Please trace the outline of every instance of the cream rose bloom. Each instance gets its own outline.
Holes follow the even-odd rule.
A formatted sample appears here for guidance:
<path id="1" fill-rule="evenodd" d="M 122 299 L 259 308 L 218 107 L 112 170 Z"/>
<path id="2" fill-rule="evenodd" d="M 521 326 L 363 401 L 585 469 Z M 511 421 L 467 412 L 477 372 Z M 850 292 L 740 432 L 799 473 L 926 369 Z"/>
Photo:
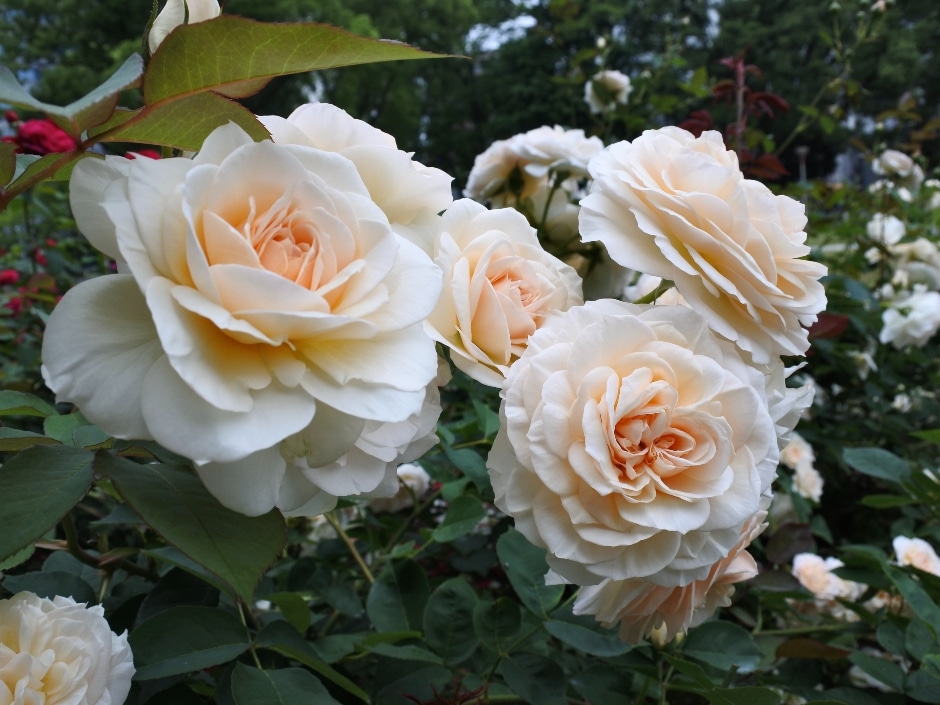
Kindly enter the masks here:
<path id="1" fill-rule="evenodd" d="M 895 245 L 901 241 L 906 233 L 906 227 L 903 221 L 895 216 L 882 213 L 875 213 L 872 218 L 866 225 L 866 231 L 870 239 L 874 241 L 888 246 Z"/>
<path id="2" fill-rule="evenodd" d="M 6 600 L 0 600 L 0 703 L 6 705 L 121 705 L 128 695 L 135 670 L 126 632 L 119 636 L 112 632 L 100 606 L 87 607 L 68 597 L 40 598 L 33 593 L 21 592 Z"/>
<path id="3" fill-rule="evenodd" d="M 809 553 L 800 553 L 793 557 L 791 572 L 803 586 L 816 597 L 817 605 L 821 608 L 838 614 L 836 598 L 852 601 L 857 601 L 866 590 L 866 585 L 840 578 L 832 571 L 844 565 L 841 561 L 833 557 L 825 558 Z"/>
<path id="4" fill-rule="evenodd" d="M 158 47 L 170 32 L 184 23 L 193 24 L 219 17 L 221 10 L 218 0 L 168 0 L 155 19 L 148 35 L 148 46 L 151 54 L 156 51 Z"/>
<path id="5" fill-rule="evenodd" d="M 78 226 L 95 247 L 118 260 L 119 272 L 82 283 L 67 293 L 50 318 L 43 345 L 43 376 L 59 400 L 78 404 L 87 418 L 118 438 L 152 439 L 194 462 L 203 479 L 227 506 L 247 514 L 262 514 L 275 506 L 292 513 L 323 511 L 323 493 L 374 491 L 387 477 L 387 460 L 362 469 L 344 459 L 384 425 L 419 421 L 438 367 L 434 343 L 423 331 L 423 321 L 434 305 L 441 285 L 440 271 L 421 249 L 394 233 L 384 212 L 375 204 L 354 163 L 342 155 L 306 146 L 255 142 L 232 124 L 214 130 L 195 159 L 132 160 L 116 157 L 81 162 L 72 175 L 71 203 Z M 343 462 L 341 474 L 315 471 Z"/>
<path id="6" fill-rule="evenodd" d="M 927 291 L 923 285 L 915 285 L 913 291 L 904 293 L 892 301 L 882 314 L 883 327 L 879 335 L 879 341 L 884 344 L 890 343 L 898 350 L 913 346 L 922 347 L 931 339 L 940 327 L 940 293 L 933 291 Z"/>
<path id="7" fill-rule="evenodd" d="M 898 566 L 911 566 L 934 575 L 940 576 L 940 558 L 933 547 L 923 539 L 898 536 L 893 539 L 892 545 L 897 558 Z"/>
<path id="8" fill-rule="evenodd" d="M 826 273 L 824 265 L 799 258 L 807 255 L 804 206 L 791 198 L 773 195 L 762 183 L 743 178 L 735 154 L 725 149 L 719 132 L 705 132 L 699 139 L 678 127 L 649 130 L 632 142 L 615 143 L 591 161 L 590 172 L 594 180 L 591 193 L 581 203 L 580 227 L 583 241 L 601 241 L 619 264 L 673 281 L 689 305 L 703 315 L 714 330 L 750 353 L 757 364 L 766 364 L 779 355 L 803 355 L 809 346 L 806 329 L 827 304 L 824 290 L 818 279 Z"/>
<path id="9" fill-rule="evenodd" d="M 614 70 L 603 70 L 594 75 L 585 85 L 584 98 L 592 114 L 598 114 L 614 110 L 617 104 L 626 104 L 632 89 L 630 78 L 621 72 Z M 602 91 L 604 95 L 600 95 Z"/>
<path id="10" fill-rule="evenodd" d="M 619 625 L 619 636 L 624 642 L 635 643 L 654 635 L 659 642 L 667 643 L 677 636 L 702 623 L 720 608 L 730 606 L 735 584 L 756 577 L 758 573 L 757 564 L 745 548 L 768 526 L 764 521 L 769 498 L 764 498 L 764 508 L 742 526 L 740 539 L 727 555 L 716 562 L 705 577 L 681 587 L 665 587 L 642 579 L 620 580 L 606 580 L 599 585 L 582 587 L 572 609 L 575 614 L 591 614 L 607 628 Z"/>
<path id="11" fill-rule="evenodd" d="M 445 212 L 434 260 L 444 274 L 444 288 L 437 305 L 426 323 L 428 334 L 452 350 L 451 359 L 457 367 L 473 378 L 487 385 L 499 387 L 511 365 L 524 351 L 530 336 L 538 329 L 549 314 L 582 303 L 581 282 L 576 271 L 545 251 L 523 215 L 510 208 L 491 210 L 469 199 L 461 199 Z"/>
<path id="12" fill-rule="evenodd" d="M 925 177 L 922 168 L 908 155 L 897 150 L 887 149 L 872 162 L 872 168 L 875 174 L 888 177 L 903 187 L 916 191 L 923 182 Z"/>
<path id="13" fill-rule="evenodd" d="M 769 491 L 779 457 L 774 422 L 768 409 L 763 374 L 743 361 L 735 346 L 714 336 L 698 313 L 681 306 L 639 306 L 603 299 L 552 316 L 529 340 L 529 347 L 510 370 L 502 391 L 501 426 L 488 461 L 497 507 L 515 518 L 516 526 L 532 543 L 547 549 L 549 567 L 567 581 L 582 585 L 641 578 L 669 588 L 708 578 L 711 568 L 738 544 L 745 523 L 760 509 L 761 496 Z"/>
<path id="14" fill-rule="evenodd" d="M 287 119 L 276 116 L 260 116 L 260 120 L 269 131 L 275 143 L 301 145 L 343 155 L 355 165 L 372 199 L 386 215 L 394 231 L 417 244 L 430 254 L 439 219 L 438 214 L 453 202 L 451 187 L 452 177 L 439 169 L 425 166 L 413 160 L 412 155 L 398 149 L 394 137 L 350 115 L 338 107 L 325 103 L 311 103 L 297 107 Z"/>

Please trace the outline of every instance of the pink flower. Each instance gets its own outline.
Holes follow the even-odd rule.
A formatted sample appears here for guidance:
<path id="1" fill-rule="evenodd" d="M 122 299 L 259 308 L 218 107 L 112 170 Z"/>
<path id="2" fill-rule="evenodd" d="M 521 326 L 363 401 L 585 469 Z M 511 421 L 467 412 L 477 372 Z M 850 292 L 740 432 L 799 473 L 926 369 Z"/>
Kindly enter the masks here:
<path id="1" fill-rule="evenodd" d="M 19 272 L 14 269 L 6 269 L 4 270 L 0 270 L 0 286 L 5 285 L 14 284 L 18 282 L 20 278 Z"/>
<path id="2" fill-rule="evenodd" d="M 76 142 L 71 136 L 47 118 L 22 121 L 18 126 L 16 135 L 4 138 L 4 141 L 16 143 L 18 152 L 28 154 L 43 155 L 51 153 L 73 151 L 76 147 Z"/>

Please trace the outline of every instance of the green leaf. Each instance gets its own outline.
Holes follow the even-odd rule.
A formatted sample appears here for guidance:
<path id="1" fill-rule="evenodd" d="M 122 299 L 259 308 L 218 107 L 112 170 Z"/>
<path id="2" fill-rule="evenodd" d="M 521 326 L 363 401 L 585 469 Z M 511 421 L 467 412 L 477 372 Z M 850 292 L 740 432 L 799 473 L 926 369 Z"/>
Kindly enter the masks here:
<path id="1" fill-rule="evenodd" d="M 891 508 L 910 505 L 916 503 L 917 500 L 908 496 L 885 494 L 869 495 L 862 498 L 861 503 L 862 505 L 874 508 Z"/>
<path id="2" fill-rule="evenodd" d="M 5 186 L 12 181 L 16 172 L 16 145 L 11 142 L 0 142 L 0 187 Z"/>
<path id="3" fill-rule="evenodd" d="M 278 592 L 264 597 L 276 606 L 289 624 L 300 634 L 304 634 L 311 624 L 311 612 L 306 600 L 296 593 L 290 592 Z"/>
<path id="4" fill-rule="evenodd" d="M 684 645 L 684 655 L 698 660 L 725 671 L 735 666 L 739 672 L 745 673 L 753 671 L 761 660 L 762 654 L 749 633 L 737 625 L 727 622 L 710 622 L 690 631 Z"/>
<path id="5" fill-rule="evenodd" d="M 605 658 L 617 656 L 624 654 L 631 650 L 632 646 L 620 640 L 616 632 L 602 627 L 596 620 L 589 616 L 575 616 L 568 608 L 563 611 L 559 610 L 555 612 L 550 620 L 545 623 L 545 628 L 550 634 L 566 644 L 582 651 L 587 654 Z"/>
<path id="6" fill-rule="evenodd" d="M 0 572 L 14 568 L 26 562 L 35 552 L 35 546 L 31 544 L 10 556 L 4 560 L 0 561 Z"/>
<path id="7" fill-rule="evenodd" d="M 733 688 L 718 688 L 702 693 L 713 705 L 779 705 L 782 701 L 782 695 L 768 688 L 753 686 L 745 686 Z"/>
<path id="8" fill-rule="evenodd" d="M 232 674 L 232 694 L 236 705 L 339 705 L 317 678 L 304 669 L 294 668 L 271 670 L 263 670 L 237 663 Z"/>
<path id="9" fill-rule="evenodd" d="M 445 444 L 443 449 L 447 458 L 467 477 L 475 484 L 480 492 L 492 492 L 492 487 L 484 459 L 476 452 L 470 448 L 455 449 Z"/>
<path id="10" fill-rule="evenodd" d="M 879 644 L 886 652 L 901 655 L 904 653 L 905 634 L 898 626 L 891 622 L 884 622 L 878 626 L 876 633 L 876 637 Z"/>
<path id="11" fill-rule="evenodd" d="M 521 654 L 503 660 L 500 670 L 510 688 L 527 702 L 542 705 L 567 705 L 565 694 L 567 686 L 564 671 L 555 660 L 529 654 Z"/>
<path id="12" fill-rule="evenodd" d="M 136 670 L 134 680 L 148 680 L 197 671 L 228 662 L 247 650 L 250 645 L 246 629 L 237 616 L 221 609 L 195 606 L 181 606 L 166 610 L 144 621 L 129 634 L 129 642 L 134 655 Z"/>
<path id="13" fill-rule="evenodd" d="M 918 583 L 909 575 L 900 569 L 889 566 L 886 571 L 889 578 L 894 584 L 905 601 L 919 618 L 923 620 L 936 640 L 940 628 L 940 609 Z"/>
<path id="14" fill-rule="evenodd" d="M 72 438 L 73 431 L 88 422 L 79 414 L 68 414 L 66 415 L 56 415 L 48 416 L 44 421 L 44 431 L 47 436 L 60 442 L 67 445 L 74 445 Z"/>
<path id="15" fill-rule="evenodd" d="M 910 434 L 916 437 L 936 444 L 940 444 L 940 429 L 932 429 L 928 430 L 925 430 L 913 432 Z"/>
<path id="16" fill-rule="evenodd" d="M 197 476 L 180 467 L 167 464 L 139 464 L 100 452 L 95 459 L 95 469 L 109 477 L 120 494 L 143 520 L 186 555 L 218 576 L 246 602 L 251 602 L 255 587 L 266 569 L 279 555 L 286 540 L 286 529 L 283 517 L 275 510 L 258 517 L 248 517 L 224 507 L 205 488 Z"/>
<path id="17" fill-rule="evenodd" d="M 56 415 L 57 411 L 53 406 L 35 395 L 11 390 L 0 391 L 0 416 L 17 415 L 46 417 Z"/>
<path id="18" fill-rule="evenodd" d="M 502 655 L 507 655 L 507 650 L 521 627 L 521 615 L 519 606 L 515 600 L 506 596 L 498 598 L 495 602 L 487 600 L 478 602 L 474 608 L 473 617 L 473 625 L 475 634 L 483 645 Z"/>
<path id="19" fill-rule="evenodd" d="M 166 38 L 152 57 L 144 77 L 143 90 L 146 104 L 153 104 L 171 97 L 210 90 L 237 98 L 253 95 L 276 76 L 344 66 L 388 61 L 433 58 L 442 56 L 422 51 L 398 42 L 369 39 L 326 25 L 310 23 L 284 24 L 262 23 L 234 16 L 222 16 L 212 20 L 179 27 Z"/>
<path id="20" fill-rule="evenodd" d="M 37 447 L 19 454 L 0 468 L 0 485 L 3 489 L 3 500 L 0 505 L 0 560 L 10 557 L 44 535 L 87 494 L 93 479 L 91 466 L 92 454 L 83 450 L 58 445 Z"/>
<path id="21" fill-rule="evenodd" d="M 598 664 L 589 667 L 571 678 L 571 683 L 578 692 L 591 703 L 596 703 L 606 705 L 634 705 L 635 699 L 632 694 L 633 686 L 633 676 L 613 668 L 606 664 L 602 665 Z"/>
<path id="22" fill-rule="evenodd" d="M 269 133 L 251 112 L 239 104 L 215 93 L 197 93 L 153 106 L 148 106 L 139 110 L 130 118 L 123 114 L 109 128 L 107 135 L 101 138 L 101 142 L 134 142 L 171 147 L 184 150 L 199 151 L 205 139 L 215 128 L 233 122 L 243 129 L 253 140 L 258 141 L 271 138 Z"/>
<path id="23" fill-rule="evenodd" d="M 185 605 L 193 606 L 214 607 L 218 605 L 220 590 L 181 568 L 173 568 L 164 574 L 159 581 L 145 596 L 137 611 L 135 623 L 140 623 L 166 610 Z"/>
<path id="24" fill-rule="evenodd" d="M 114 110 L 121 92 L 138 84 L 143 72 L 143 60 L 138 54 L 132 54 L 112 76 L 87 95 L 64 107 L 48 104 L 35 99 L 16 79 L 13 73 L 0 65 L 0 102 L 43 112 L 59 126 L 75 138 L 79 138 L 83 131 L 108 119 Z"/>
<path id="25" fill-rule="evenodd" d="M 899 665 L 891 661 L 863 652 L 854 652 L 847 657 L 850 662 L 872 677 L 895 691 L 900 692 L 904 691 L 904 674 Z"/>
<path id="26" fill-rule="evenodd" d="M 366 612 L 378 632 L 402 632 L 422 629 L 425 605 L 430 591 L 424 570 L 415 561 L 408 560 L 386 566 L 371 587 L 366 602 Z"/>
<path id="27" fill-rule="evenodd" d="M 937 635 L 927 626 L 925 622 L 919 619 L 911 619 L 907 626 L 904 637 L 904 647 L 907 652 L 917 660 L 922 661 L 928 653 L 936 650 L 937 640 Z"/>
<path id="28" fill-rule="evenodd" d="M 485 438 L 489 438 L 496 435 L 500 427 L 499 415 L 489 406 L 474 399 L 472 401 L 475 412 L 477 416 L 479 426 Z"/>
<path id="29" fill-rule="evenodd" d="M 369 698 L 368 694 L 350 680 L 323 661 L 311 645 L 286 622 L 276 621 L 267 625 L 260 631 L 255 640 L 255 645 L 260 648 L 270 649 L 282 655 L 295 660 L 312 669 L 322 676 L 361 700 L 368 702 Z"/>
<path id="30" fill-rule="evenodd" d="M 545 550 L 534 546 L 520 533 L 513 529 L 502 535 L 497 542 L 497 554 L 510 582 L 523 605 L 536 615 L 547 618 L 549 613 L 559 602 L 564 590 L 564 585 L 546 585 L 544 578 L 549 569 L 545 557 Z"/>
<path id="31" fill-rule="evenodd" d="M 455 498 L 451 503 L 441 525 L 432 531 L 432 538 L 441 543 L 446 543 L 454 540 L 471 532 L 485 516 L 485 510 L 479 499 L 469 495 L 462 495 Z"/>
<path id="32" fill-rule="evenodd" d="M 924 669 L 921 669 L 908 676 L 905 691 L 911 698 L 919 702 L 930 703 L 940 703 L 940 678 L 936 677 Z"/>
<path id="33" fill-rule="evenodd" d="M 24 591 L 32 592 L 43 598 L 53 598 L 57 595 L 71 597 L 77 602 L 83 602 L 91 604 L 97 603 L 97 596 L 91 585 L 80 577 L 72 573 L 61 571 L 39 571 L 16 575 L 8 575 L 3 581 L 4 588 L 13 593 Z"/>
<path id="34" fill-rule="evenodd" d="M 70 171 L 77 159 L 73 154 L 51 153 L 38 157 L 31 155 L 17 155 L 17 163 L 13 181 L 7 186 L 7 190 L 15 190 L 21 186 L 21 182 L 32 178 L 37 172 L 45 170 L 54 164 L 60 164 L 53 173 L 52 179 L 56 179 L 61 172 Z"/>
<path id="35" fill-rule="evenodd" d="M 910 468 L 907 462 L 890 452 L 880 448 L 869 447 L 861 448 L 846 448 L 843 452 L 843 460 L 851 467 L 861 473 L 892 483 L 897 483 L 910 477 Z"/>
<path id="36" fill-rule="evenodd" d="M 469 658 L 476 649 L 479 643 L 473 628 L 473 615 L 478 599 L 475 592 L 464 579 L 459 577 L 447 580 L 437 588 L 428 600 L 424 613 L 423 623 L 426 642 L 431 649 L 442 657 L 447 664 L 456 665 Z"/>
<path id="37" fill-rule="evenodd" d="M 21 451 L 41 445 L 60 445 L 55 439 L 49 438 L 44 435 L 28 431 L 21 430 L 9 427 L 0 427 L 0 451 Z"/>
<path id="38" fill-rule="evenodd" d="M 384 642 L 368 647 L 368 651 L 386 657 L 409 661 L 415 661 L 431 663 L 437 665 L 443 665 L 444 661 L 441 657 L 425 649 L 415 645 L 397 645 Z"/>

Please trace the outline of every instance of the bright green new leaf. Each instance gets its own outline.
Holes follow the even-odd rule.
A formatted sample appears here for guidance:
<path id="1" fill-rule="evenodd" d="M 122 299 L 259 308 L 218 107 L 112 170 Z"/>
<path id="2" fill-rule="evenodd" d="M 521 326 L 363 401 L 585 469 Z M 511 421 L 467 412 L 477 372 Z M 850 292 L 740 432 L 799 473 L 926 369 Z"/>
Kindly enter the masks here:
<path id="1" fill-rule="evenodd" d="M 272 670 L 263 670 L 238 663 L 232 674 L 232 694 L 236 705 L 339 705 L 318 679 L 306 670 L 298 668 L 291 668 Z"/>
<path id="2" fill-rule="evenodd" d="M 146 105 L 152 105 L 171 97 L 201 92 L 207 90 L 238 98 L 254 94 L 274 77 L 329 68 L 386 61 L 436 58 L 442 56 L 419 50 L 401 43 L 364 38 L 331 26 L 311 23 L 295 24 L 262 23 L 234 16 L 222 16 L 212 20 L 178 27 L 163 42 L 153 56 L 145 74 L 143 88 Z"/>
<path id="3" fill-rule="evenodd" d="M 253 114 L 241 105 L 216 93 L 203 92 L 179 97 L 160 104 L 143 108 L 129 115 L 123 112 L 117 113 L 112 121 L 105 126 L 107 134 L 101 137 L 101 142 L 134 142 L 166 146 L 184 150 L 199 151 L 206 137 L 216 128 L 232 121 L 243 129 L 256 141 L 267 139 L 270 135 Z"/>
<path id="4" fill-rule="evenodd" d="M 166 464 L 139 464 L 101 452 L 96 458 L 95 469 L 109 477 L 121 495 L 142 519 L 182 552 L 220 577 L 246 602 L 251 602 L 255 587 L 264 572 L 279 555 L 286 540 L 286 529 L 283 517 L 275 510 L 258 517 L 248 517 L 224 507 L 206 489 L 196 475 L 178 466 Z"/>
<path id="5" fill-rule="evenodd" d="M 249 648 L 248 636 L 244 626 L 235 614 L 217 608 L 194 606 L 180 606 L 159 613 L 143 622 L 129 633 L 129 642 L 133 652 L 136 670 L 134 680 L 148 680 L 197 671 L 231 661 Z"/>
<path id="6" fill-rule="evenodd" d="M 510 582 L 524 606 L 537 615 L 547 619 L 549 613 L 559 602 L 564 590 L 564 585 L 545 585 L 545 576 L 548 571 L 548 565 L 545 559 L 545 550 L 534 546 L 526 540 L 522 534 L 515 530 L 510 530 L 501 536 L 497 543 L 497 554 Z"/>
<path id="7" fill-rule="evenodd" d="M 425 609 L 423 622 L 426 641 L 432 650 L 441 656 L 448 665 L 455 665 L 461 663 L 471 656 L 479 644 L 473 626 L 473 616 L 478 600 L 475 592 L 463 578 L 452 578 L 440 585 L 429 598 Z"/>
<path id="8" fill-rule="evenodd" d="M 3 500 L 0 505 L 0 560 L 4 559 L 23 549 L 48 531 L 86 495 L 92 483 L 91 453 L 80 449 L 56 445 L 36 447 L 19 454 L 0 468 L 0 485 L 3 489 Z"/>
<path id="9" fill-rule="evenodd" d="M 422 629 L 424 608 L 429 594 L 427 578 L 423 569 L 415 562 L 407 560 L 386 566 L 371 588 L 366 601 L 366 611 L 377 631 L 384 632 L 402 632 Z"/>
<path id="10" fill-rule="evenodd" d="M 143 72 L 143 59 L 134 53 L 124 63 L 111 77 L 91 92 L 78 100 L 64 107 L 45 103 L 37 100 L 18 82 L 12 72 L 4 67 L 0 67 L 0 102 L 42 112 L 77 140 L 82 132 L 107 120 L 114 111 L 121 92 L 138 84 Z"/>

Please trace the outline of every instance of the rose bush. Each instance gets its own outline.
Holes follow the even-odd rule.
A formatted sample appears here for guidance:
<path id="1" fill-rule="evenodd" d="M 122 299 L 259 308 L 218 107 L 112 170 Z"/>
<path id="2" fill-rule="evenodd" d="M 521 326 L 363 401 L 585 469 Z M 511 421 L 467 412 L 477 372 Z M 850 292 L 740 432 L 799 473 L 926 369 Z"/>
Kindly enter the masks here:
<path id="1" fill-rule="evenodd" d="M 511 368 L 502 391 L 501 426 L 488 460 L 497 506 L 515 518 L 516 528 L 535 544 L 547 549 L 549 566 L 564 579 L 582 585 L 640 577 L 668 588 L 706 579 L 712 567 L 738 544 L 745 523 L 760 509 L 761 498 L 769 492 L 779 457 L 777 434 L 768 404 L 764 376 L 743 360 L 735 347 L 711 334 L 702 316 L 683 306 L 642 307 L 604 299 L 554 315 L 530 338 L 528 348 Z"/>
<path id="2" fill-rule="evenodd" d="M 468 375 L 487 385 L 499 387 L 511 365 L 523 352 L 530 335 L 538 329 L 549 314 L 582 303 L 581 281 L 576 271 L 545 251 L 523 215 L 510 208 L 490 210 L 472 200 L 460 199 L 444 214 L 435 253 L 435 261 L 444 274 L 444 288 L 436 308 L 429 317 L 427 327 L 431 336 L 451 349 L 453 363 Z"/>
<path id="3" fill-rule="evenodd" d="M 22 592 L 0 602 L 0 702 L 11 705 L 121 705 L 128 695 L 135 670 L 126 632 L 120 636 L 112 633 L 101 606 L 87 607 L 67 597 L 41 598 L 32 593 Z"/>
<path id="4" fill-rule="evenodd" d="M 418 247 L 395 234 L 349 158 L 308 146 L 253 141 L 235 125 L 215 129 L 195 158 L 86 160 L 75 168 L 70 199 L 78 226 L 95 247 L 118 261 L 119 273 L 87 281 L 71 290 L 51 315 L 43 346 L 43 376 L 60 400 L 78 403 L 86 417 L 116 437 L 151 439 L 193 460 L 205 482 L 227 506 L 248 514 L 261 514 L 276 506 L 287 512 L 317 513 L 332 505 L 336 495 L 374 491 L 382 482 L 394 493 L 394 463 L 412 437 L 401 433 L 393 451 L 362 466 L 348 458 L 367 433 L 379 432 L 381 425 L 419 420 L 438 366 L 434 345 L 421 326 L 440 292 L 440 271 Z"/>
<path id="5" fill-rule="evenodd" d="M 580 221 L 582 240 L 603 242 L 613 260 L 624 266 L 673 281 L 686 301 L 704 316 L 713 329 L 751 354 L 757 364 L 766 364 L 776 356 L 805 353 L 809 345 L 806 328 L 826 306 L 826 295 L 819 281 L 826 267 L 800 258 L 807 255 L 804 207 L 792 198 L 774 195 L 762 183 L 743 178 L 735 153 L 726 149 L 718 132 L 705 132 L 698 139 L 683 129 L 668 127 L 649 131 L 633 141 L 616 143 L 591 160 L 592 191 L 582 202 Z"/>

